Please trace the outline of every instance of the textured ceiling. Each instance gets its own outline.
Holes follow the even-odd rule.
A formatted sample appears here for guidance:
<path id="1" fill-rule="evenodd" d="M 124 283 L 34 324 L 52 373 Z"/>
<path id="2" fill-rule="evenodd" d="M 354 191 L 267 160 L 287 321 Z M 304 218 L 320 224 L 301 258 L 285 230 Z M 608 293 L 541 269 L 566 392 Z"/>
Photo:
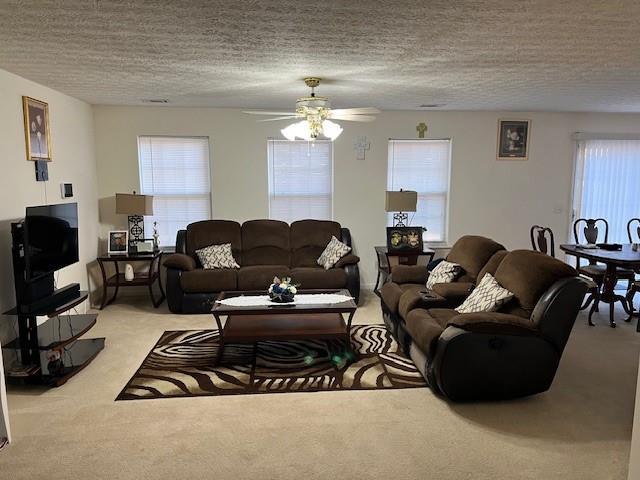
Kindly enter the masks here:
<path id="1" fill-rule="evenodd" d="M 327 79 L 317 92 L 330 97 L 334 107 L 373 106 L 383 109 L 417 109 L 420 104 L 446 104 L 445 109 L 599 111 L 640 112 L 640 0 L 484 1 L 298 1 L 218 1 L 0 0 L 0 67 L 94 104 L 141 104 L 142 99 L 167 98 L 171 105 L 266 108 L 292 108 L 295 98 L 307 92 L 300 78 L 313 74 Z"/>

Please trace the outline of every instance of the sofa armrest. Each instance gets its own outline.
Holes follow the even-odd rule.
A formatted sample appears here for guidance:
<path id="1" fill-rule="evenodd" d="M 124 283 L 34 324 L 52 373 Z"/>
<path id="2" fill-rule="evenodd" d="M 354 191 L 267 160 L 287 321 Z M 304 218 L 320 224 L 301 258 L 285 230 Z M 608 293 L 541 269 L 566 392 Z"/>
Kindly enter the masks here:
<path id="1" fill-rule="evenodd" d="M 429 273 L 426 265 L 394 265 L 391 269 L 391 280 L 398 284 L 410 283 L 419 284 L 426 284 Z"/>
<path id="2" fill-rule="evenodd" d="M 190 271 L 196 269 L 196 264 L 195 260 L 191 257 L 185 254 L 179 253 L 175 253 L 167 256 L 163 263 L 165 267 L 170 268 L 176 269 L 184 271 Z"/>
<path id="3" fill-rule="evenodd" d="M 338 260 L 334 266 L 334 267 L 339 268 L 343 267 L 347 265 L 354 265 L 358 263 L 359 263 L 360 259 L 359 257 L 353 254 L 347 254 Z"/>
<path id="4" fill-rule="evenodd" d="M 538 335 L 538 332 L 531 320 L 515 315 L 497 312 L 478 312 L 474 313 L 459 314 L 451 318 L 448 322 L 447 326 L 454 326 L 470 332 L 491 334 L 522 335 Z"/>

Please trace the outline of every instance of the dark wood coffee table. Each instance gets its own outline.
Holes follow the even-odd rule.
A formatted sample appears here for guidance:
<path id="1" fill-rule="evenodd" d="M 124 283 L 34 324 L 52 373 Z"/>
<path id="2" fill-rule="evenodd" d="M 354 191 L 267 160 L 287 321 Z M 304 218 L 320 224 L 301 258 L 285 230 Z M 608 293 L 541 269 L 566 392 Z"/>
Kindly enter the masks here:
<path id="1" fill-rule="evenodd" d="M 338 339 L 346 341 L 347 347 L 351 346 L 350 337 L 351 323 L 357 307 L 353 299 L 341 303 L 331 304 L 310 304 L 298 305 L 274 303 L 268 306 L 231 306 L 215 302 L 212 310 L 220 335 L 220 346 L 217 353 L 216 364 L 221 360 L 225 343 L 255 343 L 261 341 L 283 341 L 317 339 Z M 245 295 L 265 295 L 265 291 L 245 291 L 243 292 L 221 292 L 217 298 L 218 300 Z M 298 294 L 334 293 L 350 296 L 349 291 L 344 290 L 300 290 Z M 223 327 L 221 317 L 227 317 Z M 347 315 L 346 322 L 343 315 Z"/>

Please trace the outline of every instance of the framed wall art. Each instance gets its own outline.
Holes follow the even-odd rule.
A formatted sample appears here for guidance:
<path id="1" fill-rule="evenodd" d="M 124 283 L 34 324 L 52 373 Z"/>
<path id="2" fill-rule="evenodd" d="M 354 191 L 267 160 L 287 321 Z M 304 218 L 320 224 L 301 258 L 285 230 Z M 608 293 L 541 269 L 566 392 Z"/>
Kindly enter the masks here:
<path id="1" fill-rule="evenodd" d="M 51 142 L 51 137 L 48 104 L 30 97 L 23 96 L 23 107 L 26 149 L 27 160 L 36 161 L 52 161 Z"/>
<path id="2" fill-rule="evenodd" d="M 498 120 L 498 133 L 497 160 L 528 160 L 530 132 L 531 120 Z"/>

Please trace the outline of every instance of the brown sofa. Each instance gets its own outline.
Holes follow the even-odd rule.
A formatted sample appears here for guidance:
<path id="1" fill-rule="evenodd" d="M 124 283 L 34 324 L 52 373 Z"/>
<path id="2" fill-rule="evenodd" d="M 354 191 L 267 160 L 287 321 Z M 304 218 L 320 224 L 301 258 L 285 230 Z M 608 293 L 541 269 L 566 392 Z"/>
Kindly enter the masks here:
<path id="1" fill-rule="evenodd" d="M 402 267 L 399 275 L 394 266 L 392 280 L 381 289 L 382 311 L 385 322 L 403 349 L 412 359 L 434 390 L 453 400 L 493 399 L 518 397 L 546 391 L 552 383 L 560 358 L 587 289 L 586 284 L 569 265 L 541 253 L 525 250 L 507 251 L 481 237 L 464 237 L 463 243 L 454 245 L 455 258 L 465 258 L 457 248 L 463 245 L 487 260 L 478 268 L 482 261 L 466 263 L 465 272 L 457 283 L 464 286 L 462 279 L 476 271 L 478 282 L 487 271 L 493 274 L 500 285 L 514 293 L 514 297 L 497 312 L 459 314 L 453 309 L 467 297 L 455 289 L 455 296 L 435 295 L 429 298 L 418 292 L 425 291 L 425 283 L 397 282 L 407 280 L 426 280 L 427 273 L 420 277 L 418 267 Z M 433 289 L 447 294 L 442 285 Z M 468 292 L 475 286 L 469 281 Z M 475 270 L 467 270 L 473 263 Z"/>
<path id="2" fill-rule="evenodd" d="M 360 289 L 358 257 L 351 253 L 342 258 L 333 268 L 326 270 L 315 263 L 333 235 L 344 243 L 351 245 L 350 231 L 334 221 L 304 220 L 290 224 L 274 220 L 254 220 L 241 223 L 225 220 L 209 220 L 190 224 L 187 229 L 177 232 L 176 253 L 167 257 L 163 263 L 167 268 L 167 296 L 169 308 L 173 313 L 205 313 L 210 311 L 212 302 L 220 291 L 233 291 L 266 290 L 275 276 L 289 276 L 304 289 L 329 289 L 346 288 L 358 302 Z M 231 242 L 234 258 L 241 267 L 237 269 L 203 269 L 195 251 L 211 245 Z"/>

